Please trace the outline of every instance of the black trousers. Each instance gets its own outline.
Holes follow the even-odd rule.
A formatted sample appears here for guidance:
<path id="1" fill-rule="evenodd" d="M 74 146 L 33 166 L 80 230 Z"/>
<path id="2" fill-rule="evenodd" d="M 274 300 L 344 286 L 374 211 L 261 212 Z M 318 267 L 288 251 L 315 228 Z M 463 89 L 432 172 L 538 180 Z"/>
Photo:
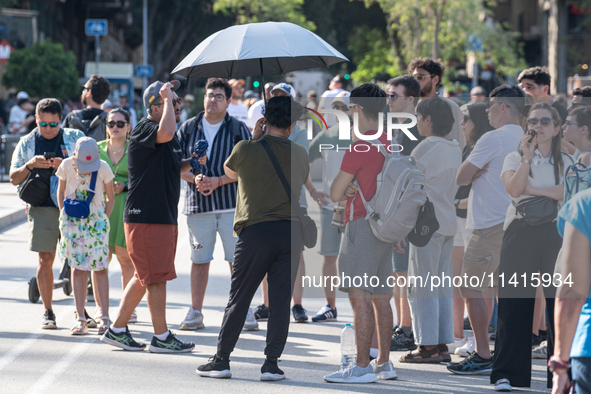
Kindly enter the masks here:
<path id="1" fill-rule="evenodd" d="M 290 318 L 290 302 L 302 248 L 301 228 L 299 222 L 285 221 L 255 223 L 243 229 L 236 244 L 229 298 L 218 339 L 217 357 L 228 357 L 233 350 L 241 332 L 253 297 L 265 275 L 268 274 L 269 303 L 269 315 L 265 353 L 269 357 L 280 358 L 287 340 Z"/>
<path id="2" fill-rule="evenodd" d="M 500 258 L 499 275 L 504 274 L 504 281 L 499 279 L 498 315 L 492 374 L 490 380 L 494 384 L 498 379 L 507 378 L 513 387 L 530 387 L 532 366 L 531 355 L 532 327 L 536 288 L 532 286 L 532 273 L 548 274 L 552 275 L 558 254 L 562 244 L 562 240 L 557 231 L 555 222 L 536 227 L 528 226 L 521 218 L 513 221 L 504 234 Z M 553 354 L 554 340 L 554 300 L 556 287 L 543 287 L 546 300 L 546 310 L 548 321 L 548 358 Z M 514 275 L 518 282 L 517 286 L 508 283 Z M 551 388 L 551 375 L 548 375 L 549 379 L 548 383 Z M 523 274 L 526 274 L 525 289 Z"/>

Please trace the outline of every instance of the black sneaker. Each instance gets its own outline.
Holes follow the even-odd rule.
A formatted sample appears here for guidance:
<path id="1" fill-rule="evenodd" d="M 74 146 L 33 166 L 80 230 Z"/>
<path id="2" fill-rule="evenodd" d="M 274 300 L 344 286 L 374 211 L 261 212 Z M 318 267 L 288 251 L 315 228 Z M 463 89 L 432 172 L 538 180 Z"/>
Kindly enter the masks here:
<path id="1" fill-rule="evenodd" d="M 263 304 L 259 305 L 259 307 L 258 305 L 254 311 L 255 319 L 263 321 L 264 320 L 268 320 L 269 315 L 269 311 L 268 307 Z"/>
<path id="2" fill-rule="evenodd" d="M 457 363 L 448 364 L 447 369 L 451 372 L 455 374 L 464 375 L 482 375 L 491 374 L 493 365 L 493 361 L 492 357 L 487 359 L 481 357 L 474 351 L 461 362 Z"/>
<path id="3" fill-rule="evenodd" d="M 56 320 L 55 316 L 52 310 L 47 309 L 44 314 L 41 326 L 42 329 L 57 329 Z"/>
<path id="4" fill-rule="evenodd" d="M 224 360 L 220 358 L 217 355 L 210 358 L 208 363 L 200 366 L 197 368 L 196 373 L 200 376 L 204 377 L 221 378 L 231 378 L 232 374 L 230 370 L 229 359 Z"/>
<path id="5" fill-rule="evenodd" d="M 295 304 L 292 309 L 293 316 L 296 323 L 303 323 L 307 321 L 308 317 L 306 313 L 307 311 L 303 308 L 301 304 Z"/>
<path id="6" fill-rule="evenodd" d="M 411 351 L 417 349 L 417 345 L 415 343 L 414 339 L 414 335 L 411 331 L 411 336 L 406 336 L 403 331 L 399 326 L 392 336 L 391 342 L 391 346 L 390 351 Z"/>
<path id="7" fill-rule="evenodd" d="M 532 333 L 532 348 L 535 347 L 539 346 L 543 341 L 542 335 L 536 335 Z"/>
<path id="8" fill-rule="evenodd" d="M 275 381 L 285 379 L 285 375 L 283 371 L 278 368 L 277 364 L 278 360 L 275 358 L 271 358 L 267 357 L 261 369 L 261 374 L 260 381 Z"/>
<path id="9" fill-rule="evenodd" d="M 128 328 L 126 326 L 126 331 L 122 333 L 116 333 L 110 328 L 106 331 L 100 339 L 104 343 L 121 348 L 125 350 L 134 351 L 142 351 L 146 346 L 145 344 L 136 342 L 132 337 L 130 333 Z"/>
<path id="10" fill-rule="evenodd" d="M 169 334 L 165 341 L 159 340 L 155 335 L 152 339 L 149 349 L 150 352 L 155 353 L 185 353 L 190 352 L 195 348 L 195 344 L 191 342 L 189 343 L 185 343 L 178 339 L 176 337 L 170 330 Z"/>

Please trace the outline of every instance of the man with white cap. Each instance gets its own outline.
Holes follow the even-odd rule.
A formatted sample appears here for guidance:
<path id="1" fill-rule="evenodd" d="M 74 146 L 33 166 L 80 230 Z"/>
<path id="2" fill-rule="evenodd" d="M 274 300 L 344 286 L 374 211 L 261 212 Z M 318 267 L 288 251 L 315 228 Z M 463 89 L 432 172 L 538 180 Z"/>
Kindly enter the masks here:
<path id="1" fill-rule="evenodd" d="M 17 105 L 15 105 L 11 108 L 9 118 L 9 130 L 10 134 L 27 134 L 29 125 L 35 121 L 35 117 L 32 112 L 35 108 L 31 102 L 29 95 L 24 91 L 22 91 L 17 94 Z"/>
<path id="2" fill-rule="evenodd" d="M 228 81 L 228 82 L 232 89 L 230 101 L 228 106 L 227 111 L 231 116 L 239 120 L 239 121 L 246 122 L 248 115 L 248 107 L 241 103 L 243 92 L 243 87 L 245 83 L 244 79 L 232 79 Z"/>
<path id="3" fill-rule="evenodd" d="M 248 111 L 248 118 L 246 122 L 245 122 L 251 131 L 253 130 L 255 126 L 257 121 L 263 117 L 262 110 L 263 112 L 265 102 L 263 98 L 253 104 Z M 266 96 L 267 100 L 271 95 L 271 91 L 274 87 L 276 83 L 270 82 L 264 86 Z"/>
<path id="4" fill-rule="evenodd" d="M 168 329 L 166 319 L 166 282 L 176 278 L 174 263 L 178 233 L 177 217 L 180 192 L 180 174 L 190 170 L 189 159 L 181 160 L 181 147 L 176 134 L 176 125 L 180 114 L 181 100 L 174 92 L 181 86 L 178 81 L 163 83 L 157 80 L 144 91 L 143 100 L 148 113 L 131 132 L 128 151 L 129 189 L 124 212 L 124 227 L 129 254 L 136 272 L 134 277 L 127 286 L 122 299 L 118 316 L 111 327 L 101 338 L 102 342 L 128 350 L 143 350 L 146 345 L 135 342 L 126 326 L 133 312 L 146 292 L 155 335 L 152 339 L 149 350 L 158 353 L 178 353 L 191 352 L 196 345 L 180 341 Z"/>

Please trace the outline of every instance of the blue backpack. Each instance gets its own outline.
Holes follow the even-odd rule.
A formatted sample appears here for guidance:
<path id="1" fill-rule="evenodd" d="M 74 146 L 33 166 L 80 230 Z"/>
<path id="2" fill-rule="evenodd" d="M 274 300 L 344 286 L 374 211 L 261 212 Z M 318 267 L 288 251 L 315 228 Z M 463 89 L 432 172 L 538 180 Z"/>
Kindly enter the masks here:
<path id="1" fill-rule="evenodd" d="M 568 166 L 565 173 L 564 182 L 564 197 L 563 204 L 567 203 L 569 199 L 579 192 L 587 189 L 591 187 L 591 167 L 586 167 L 580 163 L 575 163 L 575 164 Z"/>

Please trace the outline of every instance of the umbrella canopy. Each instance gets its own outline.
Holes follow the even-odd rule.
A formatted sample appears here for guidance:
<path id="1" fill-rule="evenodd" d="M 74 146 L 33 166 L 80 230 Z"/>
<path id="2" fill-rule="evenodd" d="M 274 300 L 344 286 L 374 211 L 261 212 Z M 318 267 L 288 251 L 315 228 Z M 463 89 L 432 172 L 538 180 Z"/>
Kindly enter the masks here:
<path id="1" fill-rule="evenodd" d="M 176 66 L 172 73 L 176 73 L 186 77 L 210 77 L 231 78 L 244 76 L 265 75 L 277 75 L 299 70 L 328 66 L 348 59 L 317 35 L 304 28 L 288 22 L 264 22 L 233 26 L 215 33 L 202 42 Z"/>

